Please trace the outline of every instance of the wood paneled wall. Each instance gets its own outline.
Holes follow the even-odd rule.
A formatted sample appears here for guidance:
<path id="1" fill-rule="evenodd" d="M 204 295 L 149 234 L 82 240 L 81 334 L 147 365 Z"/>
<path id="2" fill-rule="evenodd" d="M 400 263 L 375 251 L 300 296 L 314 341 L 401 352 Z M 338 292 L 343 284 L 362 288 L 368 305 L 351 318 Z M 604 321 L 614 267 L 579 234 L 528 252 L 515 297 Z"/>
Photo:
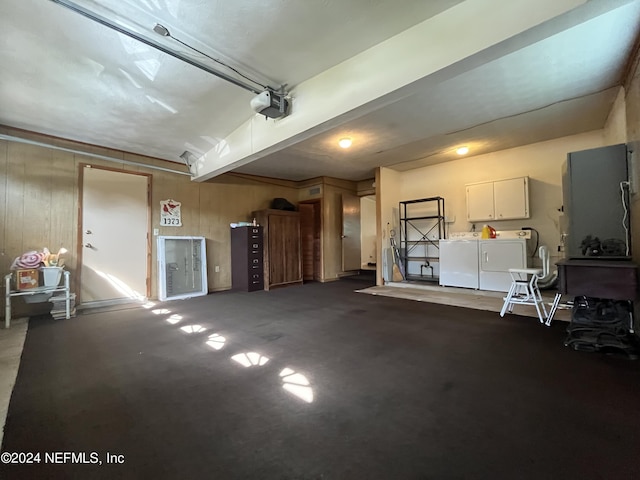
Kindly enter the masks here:
<path id="1" fill-rule="evenodd" d="M 152 169 L 96 159 L 87 155 L 0 139 L 0 273 L 5 276 L 14 258 L 29 250 L 40 250 L 45 247 L 55 251 L 63 245 L 69 252 L 64 255 L 67 268 L 71 273 L 72 291 L 79 291 L 75 272 L 79 268 L 76 256 L 79 210 L 79 169 L 81 164 L 89 164 L 127 171 L 151 174 L 152 229 L 158 229 L 160 235 L 202 235 L 207 240 L 208 291 L 231 289 L 230 222 L 250 221 L 251 211 L 269 208 L 273 197 L 283 197 L 293 203 L 310 198 L 309 188 L 319 187 L 320 193 L 310 196 L 321 200 L 323 230 L 321 243 L 323 263 L 320 281 L 336 280 L 342 271 L 341 260 L 341 234 L 342 228 L 341 193 L 355 194 L 358 190 L 357 183 L 328 177 L 323 177 L 297 182 L 232 173 L 226 174 L 203 183 L 192 182 L 190 177 Z M 22 131 L 0 125 L 0 132 L 47 144 L 144 164 L 185 171 L 186 167 L 181 164 Z M 182 227 L 163 227 L 159 225 L 160 201 L 170 198 L 182 202 Z M 157 246 L 152 236 L 151 296 L 157 298 Z M 37 313 L 38 305 L 44 305 L 41 310 L 46 311 L 47 304 L 28 305 L 28 314 Z M 16 315 L 21 315 L 21 302 L 15 301 Z"/>
<path id="2" fill-rule="evenodd" d="M 62 245 L 70 251 L 64 256 L 71 275 L 73 291 L 79 291 L 75 283 L 78 218 L 78 192 L 79 164 L 86 163 L 129 171 L 139 171 L 152 174 L 152 228 L 158 228 L 160 235 L 201 235 L 207 238 L 208 286 L 211 291 L 231 288 L 230 239 L 230 222 L 249 221 L 251 211 L 268 208 L 273 197 L 284 197 L 295 203 L 298 196 L 298 188 L 294 182 L 264 180 L 229 174 L 204 183 L 191 182 L 190 177 L 146 168 L 99 160 L 87 156 L 0 139 L 0 273 L 7 274 L 14 258 L 29 250 L 41 250 L 44 246 L 56 251 Z M 183 171 L 184 165 L 71 142 L 32 134 L 24 135 L 33 140 L 137 162 L 150 164 Z M 169 198 L 182 202 L 182 227 L 163 227 L 159 226 L 160 200 Z M 156 242 L 152 240 L 152 296 L 157 297 Z M 1 127 L 0 133 L 15 133 L 6 127 Z M 221 268 L 219 272 L 214 271 L 216 264 Z"/>

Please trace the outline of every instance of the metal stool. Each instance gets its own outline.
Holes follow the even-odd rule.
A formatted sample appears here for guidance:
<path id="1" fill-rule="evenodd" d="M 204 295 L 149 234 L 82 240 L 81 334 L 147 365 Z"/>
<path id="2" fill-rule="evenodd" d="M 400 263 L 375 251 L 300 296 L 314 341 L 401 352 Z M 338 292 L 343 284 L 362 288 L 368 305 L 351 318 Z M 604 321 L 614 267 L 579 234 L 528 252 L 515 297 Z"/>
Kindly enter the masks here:
<path id="1" fill-rule="evenodd" d="M 546 324 L 548 316 L 540 291 L 537 284 L 539 278 L 542 273 L 542 269 L 530 268 L 514 268 L 508 270 L 512 279 L 512 283 L 506 297 L 500 313 L 501 318 L 507 312 L 512 313 L 514 304 L 535 305 L 541 323 Z"/>

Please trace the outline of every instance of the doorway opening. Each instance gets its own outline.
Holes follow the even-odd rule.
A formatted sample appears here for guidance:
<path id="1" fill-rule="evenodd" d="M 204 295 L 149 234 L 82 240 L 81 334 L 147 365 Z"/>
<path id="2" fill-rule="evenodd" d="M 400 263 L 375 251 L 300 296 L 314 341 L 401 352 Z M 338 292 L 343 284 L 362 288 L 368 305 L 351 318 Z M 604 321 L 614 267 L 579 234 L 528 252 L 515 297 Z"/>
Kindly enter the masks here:
<path id="1" fill-rule="evenodd" d="M 377 252 L 376 248 L 377 244 L 376 236 L 377 232 L 376 217 L 376 195 L 368 195 L 361 197 L 361 261 L 361 269 L 367 271 L 371 271 L 375 272 L 377 266 L 376 264 Z"/>

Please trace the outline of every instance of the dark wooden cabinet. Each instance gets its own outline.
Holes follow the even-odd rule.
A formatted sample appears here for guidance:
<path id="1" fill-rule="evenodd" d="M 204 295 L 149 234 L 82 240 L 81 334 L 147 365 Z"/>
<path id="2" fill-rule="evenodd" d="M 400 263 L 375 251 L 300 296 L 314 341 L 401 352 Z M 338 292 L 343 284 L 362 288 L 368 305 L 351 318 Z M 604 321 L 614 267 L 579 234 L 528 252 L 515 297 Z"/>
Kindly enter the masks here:
<path id="1" fill-rule="evenodd" d="M 303 283 L 302 268 L 300 217 L 299 212 L 268 209 L 254 212 L 251 214 L 264 229 L 264 285 L 266 290 L 278 286 L 298 284 Z"/>
<path id="2" fill-rule="evenodd" d="M 247 226 L 231 228 L 232 290 L 252 291 L 264 289 L 263 234 L 263 227 L 259 226 Z"/>
<path id="3" fill-rule="evenodd" d="M 596 260 L 576 259 L 563 259 L 557 263 L 559 280 L 558 289 L 560 293 L 572 296 L 583 296 L 601 298 L 613 300 L 625 300 L 634 301 L 638 296 L 638 267 L 634 262 L 619 260 L 608 260 L 604 257 L 596 257 Z"/>

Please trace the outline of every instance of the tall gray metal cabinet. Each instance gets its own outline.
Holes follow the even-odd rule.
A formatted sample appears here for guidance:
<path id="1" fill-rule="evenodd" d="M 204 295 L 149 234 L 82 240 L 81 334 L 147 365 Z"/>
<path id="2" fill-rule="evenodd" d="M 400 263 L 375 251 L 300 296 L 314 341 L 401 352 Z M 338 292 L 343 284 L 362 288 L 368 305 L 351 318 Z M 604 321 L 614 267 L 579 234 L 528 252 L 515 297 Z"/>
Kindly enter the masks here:
<path id="1" fill-rule="evenodd" d="M 566 258 L 624 258 L 630 256 L 630 250 L 628 200 L 629 195 L 628 178 L 627 146 L 623 144 L 569 153 L 562 169 L 563 211 L 563 231 L 565 254 Z"/>

